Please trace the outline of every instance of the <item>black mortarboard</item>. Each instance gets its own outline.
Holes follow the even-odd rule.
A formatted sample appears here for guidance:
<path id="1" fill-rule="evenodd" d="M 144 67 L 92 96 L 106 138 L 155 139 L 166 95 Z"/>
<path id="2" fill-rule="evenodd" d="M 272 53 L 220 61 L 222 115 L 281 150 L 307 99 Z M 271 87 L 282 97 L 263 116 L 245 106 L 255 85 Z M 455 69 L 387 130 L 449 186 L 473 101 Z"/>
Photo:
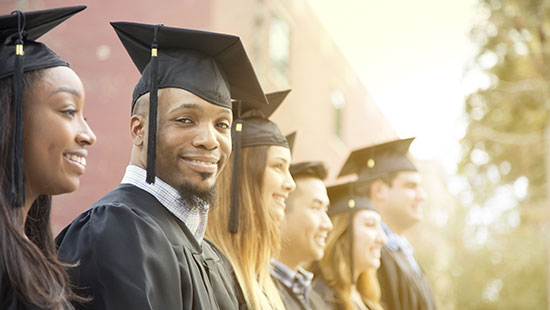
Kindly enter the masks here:
<path id="1" fill-rule="evenodd" d="M 289 148 L 291 152 L 292 155 L 294 151 L 294 149 L 297 133 L 297 131 L 295 131 L 285 136 L 285 140 L 286 139 L 289 146 Z"/>
<path id="2" fill-rule="evenodd" d="M 62 59 L 42 43 L 34 41 L 78 12 L 84 10 L 86 6 L 76 6 L 28 12 L 16 11 L 9 15 L 0 16 L 0 56 L 2 60 L 0 64 L 0 80 L 13 75 L 13 97 L 12 102 L 13 120 L 11 166 L 10 187 L 8 195 L 11 204 L 17 206 L 23 206 L 25 197 L 24 188 L 23 155 L 23 111 L 24 83 L 23 76 L 25 72 L 59 66 L 70 66 L 67 62 Z"/>
<path id="3" fill-rule="evenodd" d="M 308 161 L 306 162 L 301 162 L 292 164 L 289 169 L 291 174 L 295 179 L 298 177 L 305 176 L 318 178 L 322 180 L 326 179 L 328 175 L 328 169 L 324 163 L 320 161 Z"/>
<path id="4" fill-rule="evenodd" d="M 350 182 L 341 184 L 328 187 L 327 191 L 330 202 L 330 206 L 328 212 L 329 216 L 331 216 L 343 213 L 350 212 L 352 213 L 361 210 L 366 210 L 377 211 L 368 198 L 354 193 L 356 182 Z"/>
<path id="5" fill-rule="evenodd" d="M 355 173 L 358 174 L 359 180 L 364 181 L 372 180 L 386 176 L 390 173 L 401 171 L 417 171 L 417 169 L 407 155 L 410 145 L 415 138 L 407 138 L 367 147 L 353 151 L 348 157 L 340 172 L 339 177 Z"/>
<path id="6" fill-rule="evenodd" d="M 242 124 L 241 147 L 265 145 L 276 145 L 289 148 L 290 146 L 286 138 L 281 132 L 278 125 L 268 119 L 280 105 L 291 91 L 285 89 L 284 91 L 274 92 L 266 95 L 269 105 L 260 105 L 249 103 L 244 101 L 241 103 L 240 116 L 238 109 L 234 111 L 235 119 Z"/>
<path id="7" fill-rule="evenodd" d="M 331 217 L 340 214 L 349 214 L 349 222 L 348 237 L 350 241 L 350 270 L 352 283 L 355 283 L 355 279 L 353 273 L 354 267 L 353 242 L 354 238 L 353 231 L 353 215 L 357 212 L 362 210 L 377 211 L 368 198 L 353 194 L 355 186 L 355 182 L 351 182 L 332 186 L 327 188 L 327 191 L 330 202 L 330 206 L 327 214 Z"/>
<path id="8" fill-rule="evenodd" d="M 236 101 L 233 108 L 234 120 L 232 129 L 233 155 L 233 170 L 231 188 L 231 194 L 229 226 L 229 231 L 235 234 L 238 230 L 238 213 L 240 182 L 241 149 L 245 147 L 266 145 L 267 146 L 280 146 L 290 148 L 289 142 L 279 129 L 278 125 L 268 119 L 271 114 L 277 109 L 291 90 L 287 90 L 266 94 L 269 105 L 259 105 L 244 101 Z"/>
<path id="9" fill-rule="evenodd" d="M 231 35 L 195 30 L 127 22 L 110 22 L 130 56 L 142 75 L 133 92 L 132 111 L 138 98 L 146 93 L 150 93 L 147 174 L 147 182 L 153 183 L 155 177 L 157 89 L 170 87 L 184 89 L 213 104 L 228 108 L 232 107 L 231 99 L 248 102 L 252 105 L 260 105 L 267 104 L 263 91 L 241 41 L 239 37 Z"/>
<path id="10" fill-rule="evenodd" d="M 253 105 L 260 105 L 267 104 L 265 96 L 255 72 L 239 37 L 231 35 L 197 30 L 127 22 L 110 22 L 142 76 L 134 90 L 132 106 L 141 95 L 149 92 L 151 81 L 150 75 L 151 45 L 156 40 L 158 60 L 158 88 L 172 87 L 185 89 L 211 103 L 231 109 L 231 99 L 247 102 Z"/>

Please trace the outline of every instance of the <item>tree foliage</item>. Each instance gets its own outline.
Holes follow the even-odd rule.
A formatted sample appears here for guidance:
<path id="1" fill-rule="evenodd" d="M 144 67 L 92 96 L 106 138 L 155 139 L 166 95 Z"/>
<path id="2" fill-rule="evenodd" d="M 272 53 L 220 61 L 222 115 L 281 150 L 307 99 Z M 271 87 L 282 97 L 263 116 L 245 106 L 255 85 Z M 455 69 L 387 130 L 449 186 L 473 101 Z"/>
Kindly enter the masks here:
<path id="1" fill-rule="evenodd" d="M 491 197 L 497 187 L 515 182 L 519 177 L 526 176 L 529 184 L 526 201 L 535 201 L 546 198 L 547 188 L 546 182 L 548 147 L 544 132 L 549 125 L 550 96 L 550 0 L 480 0 L 488 16 L 487 20 L 476 27 L 471 32 L 473 40 L 478 43 L 480 47 L 475 66 L 484 71 L 490 82 L 488 86 L 469 95 L 466 100 L 465 110 L 468 120 L 467 132 L 462 141 L 463 157 L 458 170 L 468 178 L 473 187 L 478 201 L 483 201 Z"/>
<path id="2" fill-rule="evenodd" d="M 454 303 L 456 309 L 548 309 L 548 223 L 550 163 L 550 0 L 480 0 L 482 15 L 487 17 L 471 30 L 471 37 L 479 46 L 479 52 L 470 70 L 483 72 L 487 78 L 487 84 L 466 97 L 465 110 L 468 124 L 465 136 L 461 141 L 463 153 L 458 166 L 460 175 L 467 179 L 471 198 L 457 214 L 453 231 L 455 242 L 452 274 L 455 288 Z M 500 209 L 499 213 L 484 212 L 508 200 L 515 207 Z M 489 221 L 472 221 L 474 212 L 479 212 L 478 218 L 494 217 Z M 525 191 L 514 191 L 523 184 L 527 184 Z"/>

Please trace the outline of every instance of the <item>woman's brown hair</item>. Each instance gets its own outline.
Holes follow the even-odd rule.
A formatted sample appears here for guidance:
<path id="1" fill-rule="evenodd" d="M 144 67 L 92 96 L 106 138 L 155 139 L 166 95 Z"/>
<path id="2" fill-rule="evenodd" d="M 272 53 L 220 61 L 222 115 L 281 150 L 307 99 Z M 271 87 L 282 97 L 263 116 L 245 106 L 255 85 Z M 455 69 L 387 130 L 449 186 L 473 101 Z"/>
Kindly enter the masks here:
<path id="1" fill-rule="evenodd" d="M 232 157 L 228 160 L 229 164 L 223 170 L 217 180 L 217 192 L 215 208 L 210 211 L 206 235 L 218 247 L 231 263 L 248 307 L 252 309 L 284 309 L 284 305 L 269 273 L 270 263 L 270 258 L 276 256 L 280 247 L 279 228 L 275 211 L 266 206 L 265 199 L 262 195 L 263 177 L 266 167 L 268 150 L 269 146 L 253 146 L 243 148 L 241 157 L 240 182 L 240 199 L 238 219 L 238 233 L 232 233 L 228 232 L 228 222 L 230 210 L 231 178 L 233 172 L 232 165 Z"/>
<path id="2" fill-rule="evenodd" d="M 320 277 L 335 293 L 338 303 L 338 310 L 351 310 L 355 309 L 351 296 L 352 288 L 352 281 L 350 269 L 350 252 L 351 242 L 349 236 L 349 230 L 351 226 L 351 218 L 348 213 L 343 213 L 331 217 L 333 225 L 333 230 L 328 234 L 324 255 L 320 261 L 314 263 L 311 268 L 316 277 Z M 379 303 L 380 299 L 380 289 L 378 281 L 376 277 L 376 270 L 372 269 L 364 272 L 360 274 L 356 284 L 356 288 L 365 303 L 375 310 L 381 310 L 382 308 Z"/>
<path id="3" fill-rule="evenodd" d="M 25 222 L 22 207 L 17 207 L 10 204 L 8 198 L 8 192 L 10 188 L 9 177 L 12 168 L 9 163 L 12 145 L 11 133 L 12 129 L 12 78 L 11 77 L 0 80 L 0 134 L 0 180 L 2 187 L 0 194 L 0 272 L 3 281 L 13 288 L 19 299 L 26 306 L 33 309 L 73 309 L 70 300 L 84 300 L 71 292 L 68 276 L 64 269 L 66 266 L 58 260 L 50 223 L 51 197 L 47 195 L 41 195 L 33 203 L 28 212 Z M 43 76 L 43 70 L 36 70 L 24 74 L 25 88 L 30 90 Z M 25 105 L 34 104 L 25 100 Z"/>

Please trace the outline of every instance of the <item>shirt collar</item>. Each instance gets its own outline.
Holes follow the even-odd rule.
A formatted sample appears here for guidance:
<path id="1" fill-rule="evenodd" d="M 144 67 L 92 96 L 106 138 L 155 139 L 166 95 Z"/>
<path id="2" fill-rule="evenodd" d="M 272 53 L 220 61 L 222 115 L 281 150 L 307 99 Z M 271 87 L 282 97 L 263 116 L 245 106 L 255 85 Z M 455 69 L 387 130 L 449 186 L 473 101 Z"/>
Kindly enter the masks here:
<path id="1" fill-rule="evenodd" d="M 394 233 L 382 222 L 382 226 L 387 235 L 388 239 L 386 245 L 390 250 L 395 251 L 401 250 L 405 255 L 411 266 L 415 272 L 420 273 L 421 271 L 420 267 L 414 258 L 413 249 L 412 245 L 408 241 L 405 236 L 401 236 Z"/>
<path id="2" fill-rule="evenodd" d="M 387 236 L 388 239 L 386 245 L 389 248 L 394 251 L 396 251 L 400 249 L 407 253 L 411 251 L 412 251 L 412 247 L 408 240 L 407 240 L 405 236 L 395 234 L 385 223 L 382 223 L 382 227 Z"/>
<path id="3" fill-rule="evenodd" d="M 134 165 L 128 165 L 121 183 L 133 185 L 151 194 L 166 208 L 187 226 L 199 243 L 202 241 L 206 227 L 207 215 L 209 207 L 207 204 L 194 208 L 190 208 L 185 206 L 178 191 L 174 188 L 159 178 L 155 176 L 155 182 L 151 184 L 146 182 L 146 170 Z"/>
<path id="4" fill-rule="evenodd" d="M 297 271 L 294 271 L 284 264 L 274 259 L 271 259 L 271 266 L 272 264 L 271 274 L 282 282 L 286 287 L 293 288 L 294 283 L 298 282 L 303 288 L 310 288 L 313 277 L 313 273 L 307 271 L 301 267 L 298 267 Z"/>

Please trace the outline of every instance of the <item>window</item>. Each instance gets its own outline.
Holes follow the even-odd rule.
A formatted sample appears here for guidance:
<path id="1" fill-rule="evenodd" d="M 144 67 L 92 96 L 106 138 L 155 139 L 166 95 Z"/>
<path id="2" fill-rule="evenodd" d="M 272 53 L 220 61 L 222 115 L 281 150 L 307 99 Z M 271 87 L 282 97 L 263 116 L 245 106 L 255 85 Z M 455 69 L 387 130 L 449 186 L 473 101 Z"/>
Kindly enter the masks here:
<path id="1" fill-rule="evenodd" d="M 343 109 L 346 103 L 344 94 L 340 90 L 335 90 L 331 92 L 330 98 L 333 108 L 333 123 L 334 133 L 337 137 L 342 138 Z"/>
<path id="2" fill-rule="evenodd" d="M 288 85 L 288 65 L 289 59 L 290 37 L 290 32 L 288 24 L 283 20 L 277 17 L 273 17 L 271 21 L 269 32 L 269 52 L 272 76 L 277 84 Z"/>

